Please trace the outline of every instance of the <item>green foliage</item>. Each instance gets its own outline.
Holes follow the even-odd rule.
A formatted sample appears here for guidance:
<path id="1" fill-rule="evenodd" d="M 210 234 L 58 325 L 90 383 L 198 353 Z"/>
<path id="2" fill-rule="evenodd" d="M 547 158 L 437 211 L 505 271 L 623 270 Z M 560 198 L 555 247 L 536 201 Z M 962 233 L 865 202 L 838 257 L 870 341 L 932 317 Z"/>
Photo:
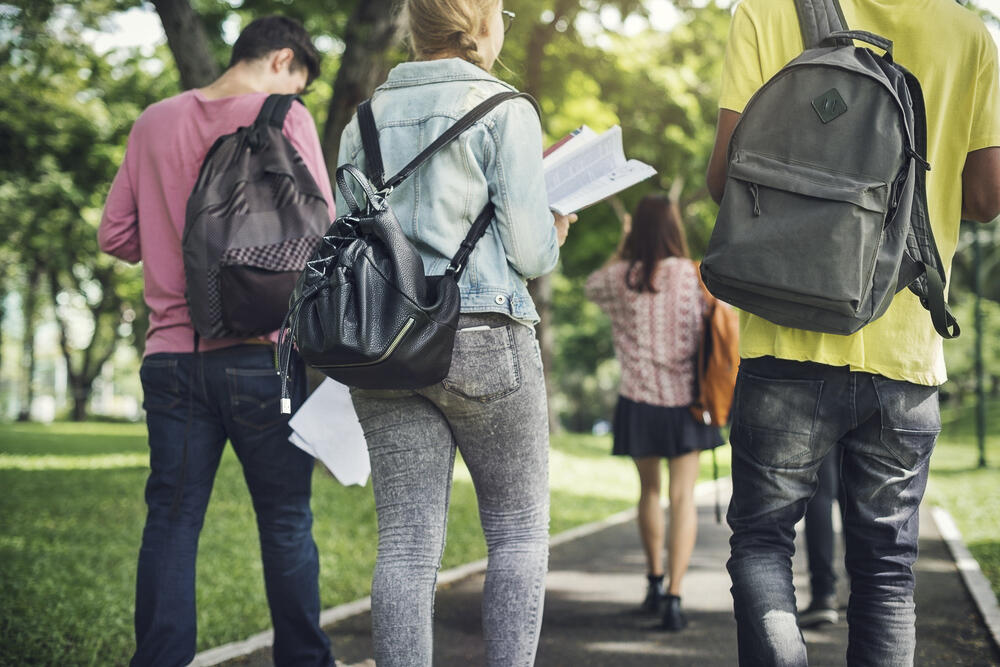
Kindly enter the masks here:
<path id="1" fill-rule="evenodd" d="M 2 20 L 0 30 L 12 36 L 0 58 L 0 93 L 7 102 L 0 108 L 0 138 L 6 147 L 0 157 L 0 252 L 15 261 L 14 273 L 1 276 L 0 295 L 15 289 L 38 291 L 48 287 L 45 302 L 55 310 L 65 332 L 71 382 L 78 388 L 86 388 L 100 370 L 100 363 L 121 339 L 146 329 L 140 272 L 99 253 L 95 235 L 107 189 L 121 162 L 126 134 L 139 110 L 177 86 L 173 71 L 150 74 L 146 59 L 131 53 L 113 59 L 99 55 L 78 36 L 82 29 L 99 24 L 93 5 L 75 10 L 68 5 L 50 6 L 29 3 L 24 10 Z M 102 6 L 119 9 L 128 3 L 106 1 Z"/>
<path id="2" fill-rule="evenodd" d="M 949 398 L 953 396 L 960 401 L 966 396 L 975 392 L 976 384 L 975 360 L 976 331 L 974 314 L 975 300 L 973 295 L 965 294 L 958 301 L 952 296 L 951 308 L 962 327 L 962 335 L 956 339 L 945 341 L 944 350 L 949 379 L 942 389 Z M 989 299 L 982 299 L 982 342 L 985 391 L 996 393 L 1000 388 L 1000 303 Z"/>
<path id="3" fill-rule="evenodd" d="M 0 665 L 124 665 L 133 647 L 131 622 L 136 561 L 145 515 L 143 491 L 148 459 L 144 426 L 101 423 L 0 426 L 0 581 Z M 255 524 L 249 496 L 235 455 L 228 447 L 219 469 L 199 546 L 197 595 L 200 650 L 248 636 L 269 627 Z M 313 491 L 314 533 L 321 559 L 321 597 L 324 608 L 367 596 L 378 537 L 371 488 L 341 486 L 317 468 Z M 574 436 L 554 438 L 551 456 L 552 529 L 555 533 L 630 507 L 639 493 L 635 472 L 630 460 L 609 457 L 610 442 L 608 437 Z M 444 567 L 451 567 L 486 556 L 472 482 L 462 463 L 456 466 Z M 709 458 L 705 455 L 703 477 L 710 475 Z"/>
<path id="4" fill-rule="evenodd" d="M 543 125 L 550 143 L 585 122 L 598 132 L 621 124 L 626 154 L 655 166 L 658 176 L 621 194 L 615 201 L 583 211 L 562 250 L 561 275 L 554 277 L 555 362 L 551 376 L 559 388 L 554 400 L 565 427 L 586 432 L 596 420 L 610 418 L 616 395 L 617 374 L 607 319 L 582 297 L 582 286 L 587 275 L 604 263 L 617 247 L 621 234 L 621 214 L 634 208 L 643 195 L 656 191 L 668 191 L 681 205 L 693 255 L 700 256 L 706 246 L 716 212 L 705 187 L 704 174 L 714 140 L 717 93 L 730 12 L 712 1 L 702 8 L 678 2 L 680 22 L 669 34 L 648 30 L 630 37 L 598 24 L 596 29 L 577 28 L 584 11 L 616 6 L 622 16 L 644 13 L 641 3 L 505 3 L 519 15 L 507 37 L 501 58 L 510 70 L 498 75 L 536 94 L 543 111 Z M 538 63 L 530 60 L 533 42 L 545 36 L 543 56 Z M 541 82 L 536 91 L 529 88 L 535 80 Z"/>

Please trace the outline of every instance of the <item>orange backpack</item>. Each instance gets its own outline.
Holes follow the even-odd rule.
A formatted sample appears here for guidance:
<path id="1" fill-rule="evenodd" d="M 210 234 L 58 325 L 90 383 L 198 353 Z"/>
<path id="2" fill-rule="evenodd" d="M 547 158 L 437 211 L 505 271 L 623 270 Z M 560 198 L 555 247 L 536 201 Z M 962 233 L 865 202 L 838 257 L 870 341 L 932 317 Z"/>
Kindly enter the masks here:
<path id="1" fill-rule="evenodd" d="M 695 419 L 708 425 L 723 426 L 728 423 L 739 364 L 739 320 L 737 312 L 730 306 L 711 295 L 701 280 L 700 265 L 695 262 L 698 277 L 707 306 L 702 337 L 699 343 L 696 372 L 696 399 L 689 408 Z"/>

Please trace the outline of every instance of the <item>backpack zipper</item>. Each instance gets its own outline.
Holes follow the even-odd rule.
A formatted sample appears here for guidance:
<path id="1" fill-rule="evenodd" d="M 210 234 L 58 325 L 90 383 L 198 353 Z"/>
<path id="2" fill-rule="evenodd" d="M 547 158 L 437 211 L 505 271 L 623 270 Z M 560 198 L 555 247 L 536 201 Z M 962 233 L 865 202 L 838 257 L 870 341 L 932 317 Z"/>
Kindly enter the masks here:
<path id="1" fill-rule="evenodd" d="M 759 189 L 757 183 L 748 182 L 747 187 L 753 200 L 753 215 L 758 218 L 761 214 L 759 196 Z"/>

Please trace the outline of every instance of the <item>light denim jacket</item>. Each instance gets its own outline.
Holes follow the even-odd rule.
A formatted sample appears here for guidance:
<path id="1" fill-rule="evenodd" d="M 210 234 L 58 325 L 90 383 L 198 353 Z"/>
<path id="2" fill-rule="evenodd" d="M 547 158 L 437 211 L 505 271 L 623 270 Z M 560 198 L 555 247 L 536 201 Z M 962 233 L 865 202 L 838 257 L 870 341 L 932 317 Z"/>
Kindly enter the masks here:
<path id="1" fill-rule="evenodd" d="M 553 270 L 559 255 L 557 237 L 548 203 L 542 167 L 542 139 L 539 119 L 531 104 L 522 98 L 503 103 L 428 160 L 387 198 L 404 231 L 420 253 L 427 275 L 443 274 L 475 219 L 490 200 L 496 212 L 494 221 L 476 246 L 459 281 L 463 312 L 500 312 L 526 323 L 536 323 L 539 319 L 525 281 Z M 472 64 L 456 58 L 405 63 L 394 67 L 372 97 L 372 109 L 377 124 L 386 179 L 392 176 L 471 108 L 494 94 L 515 89 Z M 356 116 L 343 131 L 337 165 L 349 163 L 364 171 L 366 162 Z M 340 191 L 336 192 L 337 212 L 348 210 Z"/>

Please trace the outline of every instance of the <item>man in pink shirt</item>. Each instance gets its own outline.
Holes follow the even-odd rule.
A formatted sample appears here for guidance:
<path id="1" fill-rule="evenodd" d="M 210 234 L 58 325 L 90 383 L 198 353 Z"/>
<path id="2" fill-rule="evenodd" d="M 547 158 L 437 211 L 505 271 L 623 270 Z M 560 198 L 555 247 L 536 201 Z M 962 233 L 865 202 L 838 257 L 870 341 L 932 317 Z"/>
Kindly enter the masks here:
<path id="1" fill-rule="evenodd" d="M 150 472 L 145 492 L 148 511 L 138 563 L 135 616 L 136 648 L 131 665 L 184 666 L 193 660 L 196 645 L 195 566 L 198 540 L 215 475 L 227 438 L 240 460 L 257 515 L 265 584 L 274 630 L 274 660 L 277 665 L 326 667 L 333 664 L 328 639 L 319 626 L 318 555 L 311 533 L 310 495 L 313 459 L 289 442 L 288 418 L 279 414 L 279 383 L 270 340 L 203 339 L 194 354 L 194 335 L 185 298 L 185 278 L 181 248 L 187 200 L 208 150 L 218 137 L 253 123 L 268 93 L 299 93 L 319 74 L 319 58 L 307 32 L 296 22 L 276 15 L 252 21 L 234 45 L 229 68 L 210 86 L 182 93 L 148 107 L 137 119 L 130 134 L 126 154 L 109 193 L 98 234 L 101 249 L 128 262 L 143 262 L 145 299 L 150 311 L 150 324 L 141 371 L 150 448 Z M 314 122 L 303 104 L 292 104 L 282 131 L 300 154 L 327 201 L 332 217 L 333 197 Z M 300 404 L 305 394 L 304 369 L 297 359 L 292 406 Z"/>

